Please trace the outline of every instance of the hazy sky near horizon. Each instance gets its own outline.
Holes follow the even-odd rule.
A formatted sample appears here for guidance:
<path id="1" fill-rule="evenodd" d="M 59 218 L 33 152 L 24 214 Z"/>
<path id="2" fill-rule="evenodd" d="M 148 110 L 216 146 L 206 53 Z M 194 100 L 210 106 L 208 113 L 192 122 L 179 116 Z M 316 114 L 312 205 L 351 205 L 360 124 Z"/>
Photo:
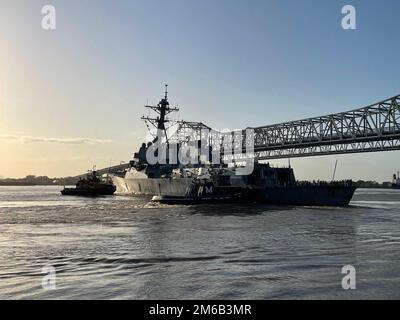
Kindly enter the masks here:
<path id="1" fill-rule="evenodd" d="M 38 0 L 0 0 L 0 176 L 21 177 L 29 174 L 55 176 L 75 175 L 85 171 L 95 164 L 100 167 L 130 159 L 144 138 L 145 128 L 140 119 L 146 103 L 157 103 L 161 97 L 164 83 L 169 83 L 170 102 L 181 107 L 180 118 L 203 122 L 217 129 L 256 126 L 343 111 L 371 104 L 400 93 L 399 21 L 400 1 L 273 0 L 172 0 L 168 1 Z M 327 179 L 331 177 L 335 160 L 339 160 L 337 178 L 389 180 L 392 174 L 400 169 L 398 152 L 320 157 L 291 160 L 300 179 Z M 56 7 L 57 29 L 52 31 L 42 30 L 42 6 L 52 4 Z M 355 6 L 357 13 L 357 30 L 343 30 L 341 8 L 347 4 Z M 272 161 L 278 165 L 288 161 Z"/>

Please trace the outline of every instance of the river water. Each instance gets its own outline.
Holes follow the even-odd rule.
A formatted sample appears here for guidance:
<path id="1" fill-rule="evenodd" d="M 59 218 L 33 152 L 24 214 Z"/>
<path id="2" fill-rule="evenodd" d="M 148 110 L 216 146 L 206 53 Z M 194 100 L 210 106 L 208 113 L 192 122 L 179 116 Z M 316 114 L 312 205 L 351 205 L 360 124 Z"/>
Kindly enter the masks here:
<path id="1" fill-rule="evenodd" d="M 60 196 L 58 187 L 0 187 L 0 298 L 7 299 L 323 299 L 387 299 L 400 298 L 400 190 L 385 190 L 363 189 L 356 192 L 349 208 L 277 207 L 263 205 L 220 205 L 168 206 L 151 204 L 148 198 L 122 197 L 116 196 L 93 199 Z M 356 271 L 356 290 L 343 290 L 341 268 L 346 265 L 353 265 Z M 42 283 L 50 270 L 55 272 L 55 288 Z"/>

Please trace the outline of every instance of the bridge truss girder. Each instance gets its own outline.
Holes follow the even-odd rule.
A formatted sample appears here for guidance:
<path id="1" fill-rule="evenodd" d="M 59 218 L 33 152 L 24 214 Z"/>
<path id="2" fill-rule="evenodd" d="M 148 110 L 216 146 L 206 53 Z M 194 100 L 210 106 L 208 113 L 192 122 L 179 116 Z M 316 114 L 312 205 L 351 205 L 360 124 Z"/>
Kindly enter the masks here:
<path id="1" fill-rule="evenodd" d="M 373 141 L 365 142 L 348 143 L 320 146 L 312 146 L 300 148 L 282 149 L 256 152 L 254 157 L 260 160 L 280 159 L 291 158 L 305 157 L 330 155 L 375 152 L 400 150 L 400 139 L 396 139 L 392 140 Z"/>
<path id="2" fill-rule="evenodd" d="M 399 95 L 373 105 L 355 110 L 324 116 L 266 126 L 255 128 L 251 128 L 254 134 L 250 137 L 254 142 L 254 157 L 258 159 L 273 159 L 338 154 L 400 150 L 400 95 Z M 242 138 L 241 145 L 234 147 L 242 149 L 245 154 L 245 131 L 242 131 Z"/>

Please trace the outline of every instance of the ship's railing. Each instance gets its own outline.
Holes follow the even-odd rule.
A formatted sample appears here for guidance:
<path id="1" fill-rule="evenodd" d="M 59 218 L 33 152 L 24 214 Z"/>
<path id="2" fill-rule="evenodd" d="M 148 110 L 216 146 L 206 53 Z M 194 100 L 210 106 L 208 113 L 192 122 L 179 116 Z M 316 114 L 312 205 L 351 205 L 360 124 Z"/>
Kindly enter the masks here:
<path id="1" fill-rule="evenodd" d="M 324 181 L 316 180 L 318 181 L 313 180 L 315 181 L 296 181 L 296 186 L 343 186 L 350 187 L 353 185 L 353 181 L 352 180 L 348 180 L 330 181 Z"/>

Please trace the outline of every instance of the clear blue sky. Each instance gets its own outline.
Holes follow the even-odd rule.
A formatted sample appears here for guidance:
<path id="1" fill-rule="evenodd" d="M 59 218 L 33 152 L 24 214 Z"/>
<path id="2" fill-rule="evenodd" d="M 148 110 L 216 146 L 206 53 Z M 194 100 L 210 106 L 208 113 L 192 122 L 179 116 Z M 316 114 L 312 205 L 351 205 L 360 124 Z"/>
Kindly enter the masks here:
<path id="1" fill-rule="evenodd" d="M 274 1 L 238 0 L 106 1 L 96 0 L 88 1 L 68 0 L 24 1 L 0 0 L 0 146 L 6 155 L 0 163 L 0 174 L 4 176 L 21 176 L 32 174 L 64 175 L 84 171 L 94 163 L 102 166 L 128 159 L 143 139 L 144 127 L 139 119 L 147 100 L 152 104 L 159 99 L 165 82 L 170 84 L 170 100 L 181 107 L 181 118 L 206 123 L 216 128 L 238 128 L 268 124 L 341 111 L 363 106 L 400 93 L 400 63 L 399 59 L 400 1 L 382 1 L 286 0 Z M 399 152 L 389 153 L 296 159 L 293 163 L 300 178 L 330 178 L 335 158 L 339 159 L 338 178 L 388 180 L 393 172 L 400 169 Z M 53 4 L 57 11 L 57 30 L 44 32 L 41 27 L 41 7 L 46 4 Z M 341 8 L 348 3 L 356 7 L 357 13 L 357 30 L 342 30 L 341 25 Z M 91 139 L 90 143 L 82 142 L 80 138 Z"/>

